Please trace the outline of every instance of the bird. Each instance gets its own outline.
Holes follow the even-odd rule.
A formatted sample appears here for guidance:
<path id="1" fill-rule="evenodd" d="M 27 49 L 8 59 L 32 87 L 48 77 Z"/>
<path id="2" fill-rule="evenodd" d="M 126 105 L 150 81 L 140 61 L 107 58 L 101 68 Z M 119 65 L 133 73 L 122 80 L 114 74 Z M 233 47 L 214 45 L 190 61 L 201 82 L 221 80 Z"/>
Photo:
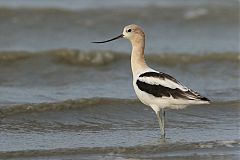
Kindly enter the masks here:
<path id="1" fill-rule="evenodd" d="M 145 60 L 144 54 L 145 44 L 145 34 L 142 28 L 136 24 L 132 24 L 124 27 L 122 34 L 114 38 L 108 40 L 102 41 L 96 41 L 91 43 L 104 43 L 108 42 L 122 38 L 128 39 L 131 43 L 132 47 L 131 58 L 131 66 L 133 78 L 133 87 L 138 98 L 142 103 L 152 108 L 156 114 L 158 120 L 160 131 L 160 135 L 161 139 L 165 139 L 165 109 L 182 109 L 190 105 L 199 104 L 209 104 L 210 100 L 206 97 L 202 96 L 197 92 L 193 90 L 188 88 L 170 75 L 162 72 L 157 71 L 153 69 L 148 66 Z"/>

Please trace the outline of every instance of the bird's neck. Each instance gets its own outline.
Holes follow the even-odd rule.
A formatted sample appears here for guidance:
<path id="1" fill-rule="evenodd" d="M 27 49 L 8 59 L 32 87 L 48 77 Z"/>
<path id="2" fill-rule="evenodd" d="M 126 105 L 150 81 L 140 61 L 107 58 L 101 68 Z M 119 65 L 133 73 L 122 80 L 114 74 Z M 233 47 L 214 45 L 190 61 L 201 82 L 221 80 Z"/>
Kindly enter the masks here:
<path id="1" fill-rule="evenodd" d="M 131 66 L 133 75 L 133 77 L 137 75 L 142 72 L 142 71 L 147 69 L 148 67 L 145 62 L 144 54 L 145 42 L 144 37 L 139 39 L 138 39 L 131 42 L 132 44 L 131 62 Z"/>

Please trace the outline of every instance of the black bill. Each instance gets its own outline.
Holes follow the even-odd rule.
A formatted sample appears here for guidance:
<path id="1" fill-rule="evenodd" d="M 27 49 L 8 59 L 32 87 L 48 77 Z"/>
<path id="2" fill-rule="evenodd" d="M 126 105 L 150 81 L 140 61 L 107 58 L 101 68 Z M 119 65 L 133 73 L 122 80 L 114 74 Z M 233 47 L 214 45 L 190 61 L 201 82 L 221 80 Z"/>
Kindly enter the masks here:
<path id="1" fill-rule="evenodd" d="M 104 41 L 92 42 L 93 43 L 104 43 L 108 42 L 121 38 L 123 38 L 123 34 L 120 35 L 114 38 Z"/>

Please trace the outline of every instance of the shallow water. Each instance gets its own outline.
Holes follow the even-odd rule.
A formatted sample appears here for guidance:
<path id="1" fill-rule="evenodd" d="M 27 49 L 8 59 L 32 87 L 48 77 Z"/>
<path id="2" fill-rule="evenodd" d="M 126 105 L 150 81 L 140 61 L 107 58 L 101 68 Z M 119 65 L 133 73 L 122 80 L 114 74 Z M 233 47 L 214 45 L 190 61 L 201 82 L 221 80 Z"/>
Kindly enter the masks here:
<path id="1" fill-rule="evenodd" d="M 22 0 L 18 1 L 6 1 L 0 0 L 0 159 L 48 159 L 52 160 L 59 159 L 175 159 L 239 159 L 240 155 L 239 150 L 240 137 L 239 128 L 240 85 L 239 72 L 239 41 L 238 32 L 239 28 L 238 1 L 207 0 L 197 1 L 164 1 L 139 1 L 136 6 L 134 1 L 124 1 L 112 3 L 108 0 L 104 0 L 105 4 L 100 4 L 93 0 L 87 2 L 83 1 L 37 1 Z M 123 26 L 132 23 L 136 23 L 142 26 L 147 34 L 146 45 L 146 61 L 152 68 L 169 74 L 177 78 L 183 84 L 207 97 L 213 102 L 209 105 L 190 106 L 184 110 L 166 110 L 166 126 L 167 138 L 165 142 L 159 140 L 159 130 L 155 114 L 151 109 L 143 105 L 137 100 L 132 87 L 132 79 L 130 63 L 130 43 L 123 40 L 115 41 L 110 44 L 98 45 L 89 42 L 97 40 L 104 40 L 120 34 Z"/>
<path id="2" fill-rule="evenodd" d="M 29 105 L 15 106 L 10 110 L 2 109 L 1 130 L 0 156 L 3 157 L 51 157 L 63 155 L 88 154 L 89 159 L 94 158 L 90 155 L 98 156 L 116 154 L 122 157 L 132 157 L 134 153 L 138 157 L 143 158 L 148 155 L 152 157 L 190 156 L 196 154 L 200 156 L 209 155 L 219 155 L 220 153 L 227 156 L 238 155 L 239 142 L 239 134 L 231 134 L 239 132 L 239 101 L 217 103 L 205 106 L 203 105 L 191 107 L 185 110 L 168 110 L 166 116 L 166 125 L 167 139 L 165 143 L 159 141 L 159 130 L 155 115 L 152 110 L 133 100 L 109 99 L 86 99 L 82 100 L 69 101 L 53 104 Z"/>
<path id="3" fill-rule="evenodd" d="M 18 52 L 2 52 L 0 67 L 1 74 L 0 101 L 0 125 L 1 129 L 0 136 L 0 157 L 17 159 L 26 158 L 33 159 L 37 158 L 64 159 L 64 156 L 69 158 L 78 159 L 83 156 L 87 159 L 110 159 L 114 157 L 127 158 L 135 157 L 142 159 L 148 157 L 176 159 L 184 156 L 198 159 L 207 158 L 217 158 L 222 157 L 236 159 L 239 155 L 239 96 L 238 75 L 235 71 L 239 68 L 238 53 L 212 53 L 200 55 L 182 54 L 173 55 L 165 54 L 156 55 L 152 54 L 146 57 L 153 67 L 173 75 L 186 85 L 198 91 L 212 100 L 214 104 L 208 105 L 192 106 L 184 110 L 167 110 L 167 121 L 166 125 L 167 143 L 160 143 L 159 138 L 159 130 L 155 115 L 151 109 L 139 103 L 135 96 L 132 86 L 130 67 L 130 55 L 125 53 L 105 52 L 82 52 L 75 50 L 67 50 L 63 49 L 38 53 Z"/>

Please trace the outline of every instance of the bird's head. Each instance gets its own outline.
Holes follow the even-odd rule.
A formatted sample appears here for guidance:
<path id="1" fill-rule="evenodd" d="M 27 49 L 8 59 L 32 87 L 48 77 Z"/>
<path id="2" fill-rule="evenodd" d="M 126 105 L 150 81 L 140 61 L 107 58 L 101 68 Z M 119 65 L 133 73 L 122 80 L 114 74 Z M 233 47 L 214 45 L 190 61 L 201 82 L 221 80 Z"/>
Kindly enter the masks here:
<path id="1" fill-rule="evenodd" d="M 123 32 L 122 34 L 116 37 L 105 41 L 101 41 L 93 42 L 94 43 L 104 43 L 108 42 L 121 38 L 125 38 L 129 40 L 133 43 L 134 42 L 138 42 L 140 40 L 144 40 L 145 36 L 145 35 L 141 27 L 137 25 L 133 24 L 129 25 L 125 27 L 124 26 Z"/>
<path id="2" fill-rule="evenodd" d="M 144 38 L 145 36 L 145 35 L 141 27 L 137 25 L 133 24 L 129 25 L 125 27 L 124 28 L 123 32 L 122 35 L 123 33 L 123 38 L 125 38 L 131 41 L 136 41 L 138 39 Z"/>

